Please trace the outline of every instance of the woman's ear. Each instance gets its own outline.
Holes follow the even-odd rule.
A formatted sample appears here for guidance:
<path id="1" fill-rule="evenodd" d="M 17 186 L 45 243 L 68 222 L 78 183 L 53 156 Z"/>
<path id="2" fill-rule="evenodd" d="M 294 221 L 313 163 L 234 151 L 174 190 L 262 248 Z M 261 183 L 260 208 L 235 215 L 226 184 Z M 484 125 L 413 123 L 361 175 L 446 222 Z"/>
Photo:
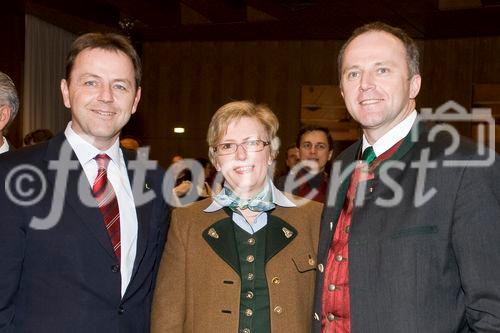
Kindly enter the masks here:
<path id="1" fill-rule="evenodd" d="M 217 157 L 214 157 L 212 162 L 214 167 L 218 173 L 219 172 L 221 171 L 221 167 Z"/>

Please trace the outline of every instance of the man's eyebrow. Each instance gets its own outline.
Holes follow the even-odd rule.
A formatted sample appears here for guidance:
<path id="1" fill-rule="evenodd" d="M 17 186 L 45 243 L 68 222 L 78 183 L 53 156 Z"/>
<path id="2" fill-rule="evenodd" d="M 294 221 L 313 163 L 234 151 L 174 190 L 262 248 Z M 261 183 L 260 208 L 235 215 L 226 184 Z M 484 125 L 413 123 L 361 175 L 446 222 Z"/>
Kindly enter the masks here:
<path id="1" fill-rule="evenodd" d="M 100 79 L 101 77 L 99 75 L 91 73 L 84 73 L 78 77 L 81 79 L 82 78 L 96 78 Z"/>
<path id="2" fill-rule="evenodd" d="M 353 65 L 348 67 L 344 69 L 343 69 L 342 73 L 344 73 L 349 70 L 355 69 L 359 69 L 360 67 L 357 65 Z"/>
<path id="3" fill-rule="evenodd" d="M 383 61 L 375 63 L 375 66 L 393 65 L 396 62 L 389 60 L 385 60 L 387 61 Z"/>
<path id="4" fill-rule="evenodd" d="M 112 82 L 114 83 L 119 82 L 123 82 L 128 84 L 132 84 L 132 81 L 128 80 L 130 79 L 120 78 L 116 78 L 118 79 L 113 79 Z"/>

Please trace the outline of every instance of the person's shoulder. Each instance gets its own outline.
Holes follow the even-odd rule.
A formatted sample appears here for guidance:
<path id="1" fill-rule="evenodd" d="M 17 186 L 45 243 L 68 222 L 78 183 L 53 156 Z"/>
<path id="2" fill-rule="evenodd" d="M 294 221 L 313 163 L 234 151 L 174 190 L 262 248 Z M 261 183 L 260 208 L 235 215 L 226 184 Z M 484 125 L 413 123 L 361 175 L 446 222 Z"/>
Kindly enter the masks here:
<path id="1" fill-rule="evenodd" d="M 205 216 L 210 213 L 203 211 L 213 202 L 212 198 L 208 198 L 201 200 L 190 203 L 180 207 L 174 207 L 172 213 L 174 215 L 177 217 L 189 217 L 194 220 L 201 217 Z"/>
<path id="2" fill-rule="evenodd" d="M 321 209 L 323 208 L 323 204 L 317 201 L 312 200 L 295 195 L 287 192 L 283 192 L 284 195 L 292 202 L 297 206 L 294 208 L 300 208 L 317 209 Z"/>
<path id="3" fill-rule="evenodd" d="M 227 213 L 222 209 L 212 212 L 205 212 L 205 210 L 212 202 L 212 198 L 207 198 L 182 207 L 175 207 L 172 211 L 171 227 L 178 230 L 183 230 L 183 232 L 194 235 L 198 235 L 215 223 L 223 219 L 228 217 Z"/>
<path id="4" fill-rule="evenodd" d="M 419 138 L 417 151 L 425 150 L 429 149 L 429 160 L 437 160 L 460 161 L 463 165 L 467 164 L 467 161 L 483 161 L 489 158 L 492 160 L 498 160 L 498 154 L 484 145 L 482 146 L 478 143 L 464 136 L 446 132 L 436 134 L 429 131 L 424 131 Z"/>
<path id="5" fill-rule="evenodd" d="M 336 158 L 335 156 L 335 161 L 348 159 L 349 160 L 356 156 L 357 153 L 360 148 L 361 143 L 361 139 L 359 139 L 353 143 L 348 147 L 341 152 L 340 153 Z"/>
<path id="6" fill-rule="evenodd" d="M 14 150 L 10 150 L 4 154 L 0 154 L 0 163 L 3 167 L 8 166 L 13 166 L 27 163 L 30 164 L 35 164 L 39 162 L 44 159 L 46 151 L 48 146 L 48 142 L 44 142 L 33 145 L 24 147 Z"/>
<path id="7" fill-rule="evenodd" d="M 293 207 L 277 207 L 277 213 L 285 219 L 290 221 L 294 220 L 315 219 L 320 217 L 324 207 L 323 203 L 301 197 L 285 192 L 283 192 L 288 199 L 296 205 Z"/>

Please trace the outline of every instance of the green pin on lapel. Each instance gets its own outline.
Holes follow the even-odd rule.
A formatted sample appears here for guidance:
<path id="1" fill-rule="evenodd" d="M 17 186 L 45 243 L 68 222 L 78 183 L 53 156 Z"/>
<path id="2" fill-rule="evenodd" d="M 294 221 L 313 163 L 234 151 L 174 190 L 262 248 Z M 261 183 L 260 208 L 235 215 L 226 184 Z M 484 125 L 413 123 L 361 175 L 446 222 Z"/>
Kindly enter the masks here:
<path id="1" fill-rule="evenodd" d="M 150 190 L 151 188 L 149 184 L 147 183 L 145 183 L 144 188 L 146 190 Z"/>

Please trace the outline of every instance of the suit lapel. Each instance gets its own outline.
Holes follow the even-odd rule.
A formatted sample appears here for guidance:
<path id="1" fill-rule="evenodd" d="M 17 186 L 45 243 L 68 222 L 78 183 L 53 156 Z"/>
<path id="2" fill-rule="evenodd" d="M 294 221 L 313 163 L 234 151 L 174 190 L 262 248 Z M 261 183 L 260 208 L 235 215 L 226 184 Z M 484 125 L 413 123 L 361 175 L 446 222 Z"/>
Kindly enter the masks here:
<path id="1" fill-rule="evenodd" d="M 136 210 L 138 225 L 137 246 L 136 257 L 134 261 L 134 265 L 132 275 L 132 280 L 138 270 L 138 269 L 147 248 L 149 235 L 152 207 L 154 201 L 153 200 L 143 204 L 137 204 L 138 197 L 143 193 L 137 194 L 133 193 Z M 134 183 L 135 173 L 132 168 L 129 167 L 129 161 L 135 160 L 137 154 L 122 148 L 125 159 L 129 181 L 131 185 L 132 190 L 134 190 Z M 151 190 L 153 185 L 146 172 L 146 179 L 144 184 L 141 184 L 140 188 L 143 192 Z M 161 195 L 160 193 L 156 195 Z"/>
<path id="2" fill-rule="evenodd" d="M 266 236 L 266 248 L 265 261 L 266 263 L 273 257 L 278 253 L 292 241 L 297 235 L 297 230 L 293 227 L 280 218 L 271 214 L 268 215 L 268 220 Z"/>
<path id="3" fill-rule="evenodd" d="M 381 166 L 385 163 L 389 161 L 398 161 L 402 160 L 405 155 L 412 149 L 416 142 L 412 140 L 412 132 L 416 130 L 419 138 L 425 129 L 425 127 L 416 125 L 414 125 L 412 129 L 404 139 L 400 146 L 388 159 L 384 161 L 379 165 L 375 171 L 375 173 L 378 177 L 381 169 Z"/>
<path id="4" fill-rule="evenodd" d="M 77 166 L 76 170 L 71 168 L 64 185 L 62 182 L 65 180 L 61 178 L 61 174 L 57 175 L 56 172 L 47 169 L 47 180 L 55 190 L 61 189 L 65 192 L 59 192 L 54 194 L 64 199 L 80 218 L 89 230 L 96 238 L 99 243 L 103 248 L 111 257 L 116 259 L 116 257 L 104 225 L 104 221 L 102 215 L 97 207 L 89 207 L 82 202 L 79 192 L 79 183 L 81 177 L 83 183 L 86 184 L 86 188 L 81 190 L 87 190 L 90 199 L 92 197 L 89 183 L 83 170 L 74 152 L 65 138 L 64 133 L 60 133 L 49 142 L 45 158 L 47 163 L 51 161 L 64 161 L 69 157 L 60 157 L 62 150 L 67 151 L 68 148 L 71 154 L 69 158 L 71 163 Z"/>
<path id="5" fill-rule="evenodd" d="M 213 224 L 203 231 L 203 237 L 205 240 L 218 256 L 222 258 L 239 276 L 240 274 L 240 268 L 236 242 L 233 227 L 233 222 L 230 217 L 226 217 Z"/>
<path id="6" fill-rule="evenodd" d="M 334 191 L 338 188 L 338 192 L 333 206 L 328 202 L 323 212 L 321 227 L 319 251 L 319 257 L 326 255 L 326 252 L 330 246 L 332 235 L 334 231 L 344 203 L 346 195 L 350 182 L 352 171 L 351 171 L 344 180 L 334 177 L 331 178 L 331 183 L 329 191 Z M 382 163 L 392 160 L 399 160 L 411 150 L 415 143 L 411 139 L 412 130 L 416 130 L 421 135 L 423 127 L 413 128 L 410 132 L 404 139 L 401 145 L 398 149 L 392 156 Z M 345 156 L 341 159 L 342 165 L 342 172 L 354 162 L 356 161 L 357 155 L 361 148 L 362 140 L 359 140 L 347 150 Z M 378 176 L 380 169 L 380 165 L 374 172 Z M 372 181 L 377 181 L 378 177 Z M 331 194 L 327 195 L 330 199 Z"/>
<path id="7" fill-rule="evenodd" d="M 344 177 L 338 177 L 339 175 L 330 176 L 330 182 L 328 191 L 327 202 L 323 211 L 320 229 L 320 240 L 318 252 L 319 259 L 323 257 L 330 246 L 331 239 L 340 215 L 350 183 L 352 174 L 354 167 L 353 163 L 356 161 L 356 155 L 360 148 L 362 141 L 360 140 L 349 148 L 344 157 L 340 160 L 341 164 L 340 176 L 345 172 L 347 168 L 353 169 L 347 173 Z M 331 198 L 336 193 L 334 202 L 330 202 Z"/>

